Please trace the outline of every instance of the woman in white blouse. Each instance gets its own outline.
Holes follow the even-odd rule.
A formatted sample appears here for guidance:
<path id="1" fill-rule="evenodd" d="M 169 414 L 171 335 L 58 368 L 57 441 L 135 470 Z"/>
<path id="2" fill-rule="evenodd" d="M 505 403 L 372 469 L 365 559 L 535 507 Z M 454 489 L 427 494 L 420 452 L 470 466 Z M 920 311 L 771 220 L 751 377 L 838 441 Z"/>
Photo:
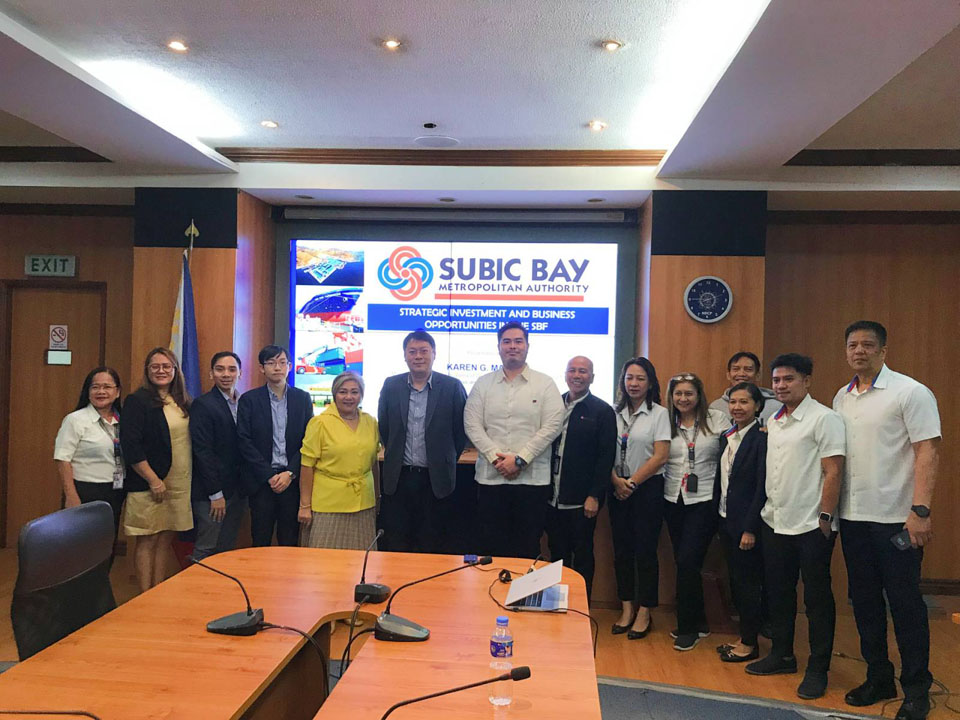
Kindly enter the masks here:
<path id="1" fill-rule="evenodd" d="M 115 535 L 118 527 L 123 499 L 124 464 L 119 444 L 118 431 L 121 385 L 118 371 L 108 367 L 97 367 L 87 375 L 82 387 L 76 410 L 68 414 L 63 420 L 55 441 L 54 458 L 62 482 L 66 508 L 73 507 L 84 503 L 100 500 L 108 502 L 113 508 Z"/>
<path id="2" fill-rule="evenodd" d="M 630 640 L 644 638 L 652 628 L 651 609 L 658 605 L 659 568 L 657 550 L 663 519 L 663 478 L 661 474 L 668 452 L 670 429 L 666 410 L 660 404 L 660 388 L 655 369 L 647 358 L 639 357 L 627 360 L 620 373 L 616 406 L 617 415 L 618 443 L 613 473 L 609 505 L 618 596 L 622 605 L 621 617 L 612 627 L 612 634 L 626 634 Z"/>
<path id="3" fill-rule="evenodd" d="M 677 570 L 676 590 L 677 628 L 672 634 L 675 638 L 674 649 L 683 651 L 692 649 L 700 639 L 709 635 L 705 614 L 701 571 L 708 547 L 717 529 L 717 515 L 712 500 L 719 453 L 719 434 L 725 429 L 726 417 L 721 411 L 709 410 L 702 381 L 695 374 L 685 373 L 672 377 L 668 386 L 667 407 L 670 418 L 671 438 L 668 462 L 664 471 L 665 518 L 672 543 Z"/>

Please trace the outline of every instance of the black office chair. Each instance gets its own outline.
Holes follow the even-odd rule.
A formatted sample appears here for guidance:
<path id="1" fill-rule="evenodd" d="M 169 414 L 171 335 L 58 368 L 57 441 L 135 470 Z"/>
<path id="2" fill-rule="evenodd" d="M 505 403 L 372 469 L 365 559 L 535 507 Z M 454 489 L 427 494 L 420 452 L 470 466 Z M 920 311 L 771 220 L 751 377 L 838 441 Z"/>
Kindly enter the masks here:
<path id="1" fill-rule="evenodd" d="M 114 538 L 113 514 L 109 504 L 101 500 L 58 511 L 31 521 L 21 529 L 18 546 L 19 568 L 11 608 L 11 617 L 19 658 L 23 661 L 115 608 L 116 604 L 109 577 Z"/>

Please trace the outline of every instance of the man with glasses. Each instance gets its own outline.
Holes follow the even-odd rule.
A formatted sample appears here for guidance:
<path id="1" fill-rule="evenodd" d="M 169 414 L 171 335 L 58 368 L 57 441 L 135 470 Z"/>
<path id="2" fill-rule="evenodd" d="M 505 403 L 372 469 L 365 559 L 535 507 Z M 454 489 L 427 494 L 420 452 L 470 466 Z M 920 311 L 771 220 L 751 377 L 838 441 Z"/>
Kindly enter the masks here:
<path id="1" fill-rule="evenodd" d="M 761 386 L 761 365 L 758 356 L 752 352 L 746 351 L 738 351 L 728 360 L 727 369 L 727 377 L 729 386 L 722 396 L 711 403 L 708 409 L 722 412 L 730 422 L 729 403 L 730 388 L 740 383 L 747 382 L 756 385 L 760 390 L 765 402 L 760 416 L 761 424 L 765 426 L 771 417 L 779 411 L 782 406 L 772 390 Z"/>
<path id="2" fill-rule="evenodd" d="M 244 393 L 238 401 L 237 427 L 242 459 L 242 483 L 250 504 L 252 543 L 255 547 L 271 545 L 275 528 L 279 546 L 294 546 L 298 544 L 299 524 L 297 518 L 300 492 L 297 477 L 301 462 L 300 451 L 307 424 L 314 414 L 309 393 L 286 384 L 290 365 L 288 351 L 277 345 L 268 345 L 259 352 L 260 373 L 266 378 L 266 385 Z"/>
<path id="3" fill-rule="evenodd" d="M 209 555 L 235 549 L 240 523 L 247 504 L 246 498 L 239 493 L 240 473 L 240 460 L 237 426 L 239 394 L 235 386 L 241 375 L 241 362 L 239 356 L 230 351 L 220 351 L 212 357 L 210 375 L 215 385 L 209 392 L 193 400 L 190 410 L 190 431 L 193 456 L 192 499 L 196 539 L 192 557 L 200 561 Z"/>

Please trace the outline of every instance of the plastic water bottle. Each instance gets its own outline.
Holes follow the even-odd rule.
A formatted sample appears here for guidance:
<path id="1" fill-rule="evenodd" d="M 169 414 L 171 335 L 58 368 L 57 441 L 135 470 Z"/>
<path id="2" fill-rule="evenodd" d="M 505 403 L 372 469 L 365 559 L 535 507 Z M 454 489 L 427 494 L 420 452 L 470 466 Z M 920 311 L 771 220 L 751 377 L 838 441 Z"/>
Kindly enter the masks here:
<path id="1" fill-rule="evenodd" d="M 496 627 L 491 635 L 490 644 L 491 661 L 490 666 L 492 675 L 497 676 L 510 672 L 512 668 L 513 644 L 513 635 L 508 626 L 508 617 L 499 615 L 496 620 Z M 512 684 L 510 680 L 506 680 L 490 684 L 489 701 L 496 706 L 505 706 L 510 704 L 512 700 Z"/>

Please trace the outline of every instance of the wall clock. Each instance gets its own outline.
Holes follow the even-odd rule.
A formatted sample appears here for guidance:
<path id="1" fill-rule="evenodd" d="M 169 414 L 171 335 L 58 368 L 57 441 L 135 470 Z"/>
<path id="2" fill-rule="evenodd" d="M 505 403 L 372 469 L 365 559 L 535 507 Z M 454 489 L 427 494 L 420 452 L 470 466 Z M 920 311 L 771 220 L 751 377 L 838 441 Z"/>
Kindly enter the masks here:
<path id="1" fill-rule="evenodd" d="M 724 318 L 732 308 L 733 295 L 730 287 L 723 279 L 713 276 L 702 276 L 695 279 L 689 284 L 684 292 L 683 299 L 684 306 L 687 312 L 694 320 L 704 323 L 715 323 Z"/>

